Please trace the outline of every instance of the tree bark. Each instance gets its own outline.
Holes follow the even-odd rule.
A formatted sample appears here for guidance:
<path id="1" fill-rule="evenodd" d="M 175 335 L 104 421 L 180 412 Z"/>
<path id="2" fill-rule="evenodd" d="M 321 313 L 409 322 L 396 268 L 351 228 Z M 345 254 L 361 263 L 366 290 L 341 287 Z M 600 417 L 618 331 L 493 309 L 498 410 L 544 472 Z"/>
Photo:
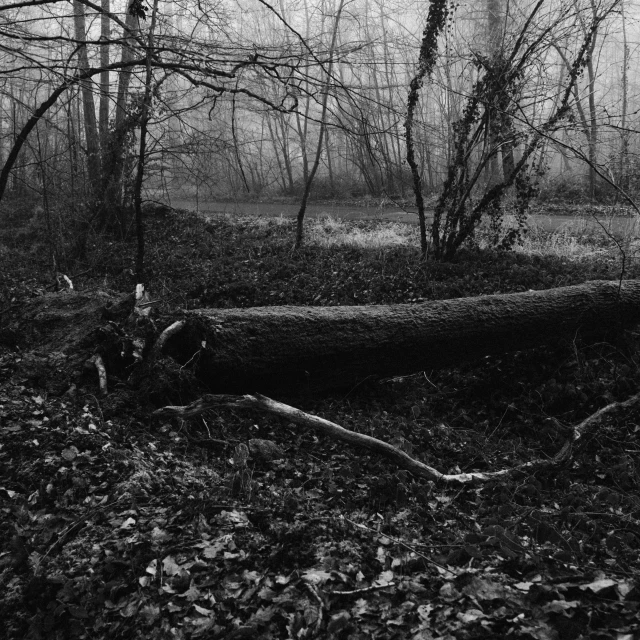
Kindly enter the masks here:
<path id="1" fill-rule="evenodd" d="M 153 3 L 147 43 L 145 85 L 144 95 L 140 117 L 140 138 L 138 158 L 134 188 L 134 199 L 137 243 L 136 262 L 136 282 L 143 285 L 145 281 L 144 272 L 144 260 L 145 248 L 144 225 L 141 196 L 146 157 L 147 128 L 151 116 L 153 72 L 152 61 L 155 31 L 159 0 L 154 0 Z M 138 28 L 140 24 L 138 19 Z"/>
<path id="2" fill-rule="evenodd" d="M 82 90 L 82 97 L 87 153 L 87 161 L 88 175 L 93 197 L 97 197 L 101 173 L 100 150 L 98 127 L 96 116 L 92 82 L 88 73 L 90 68 L 87 51 L 85 44 L 78 44 L 78 67 L 81 73 L 88 76 L 79 82 Z M 74 0 L 74 16 L 75 38 L 80 43 L 86 42 L 87 36 L 85 13 L 85 7 L 78 0 Z"/>
<path id="3" fill-rule="evenodd" d="M 138 31 L 137 19 L 128 11 L 122 33 L 122 41 L 121 62 L 125 67 L 119 72 L 115 104 L 115 116 L 113 129 L 109 135 L 109 139 L 103 150 L 103 183 L 102 192 L 103 212 L 102 225 L 106 222 L 110 212 L 116 212 L 117 218 L 123 230 L 126 223 L 119 208 L 122 203 L 123 179 L 125 151 L 127 134 L 137 125 L 137 117 L 127 113 L 127 101 L 129 97 L 129 87 L 132 74 L 132 69 L 125 66 L 134 58 L 134 51 L 135 35 Z"/>
<path id="4" fill-rule="evenodd" d="M 628 76 L 630 53 L 627 34 L 624 0 L 620 5 L 621 24 L 623 43 L 622 76 L 621 81 L 622 101 L 621 110 L 620 133 L 621 135 L 619 157 L 618 183 L 623 190 L 627 191 L 629 186 L 629 169 L 628 164 L 629 142 L 629 132 L 627 128 L 628 104 L 628 86 L 629 88 Z M 618 197 L 618 193 L 616 193 L 616 198 Z"/>
<path id="5" fill-rule="evenodd" d="M 193 365 L 199 378 L 216 393 L 275 392 L 290 394 L 348 389 L 368 378 L 402 375 L 449 365 L 495 353 L 507 352 L 582 337 L 600 337 L 640 321 L 640 281 L 617 282 L 595 281 L 586 284 L 550 290 L 449 300 L 412 305 L 332 307 L 267 307 L 243 309 L 210 309 L 188 313 L 182 330 L 167 340 L 164 351 L 181 363 Z"/>
<path id="6" fill-rule="evenodd" d="M 101 0 L 101 31 L 100 62 L 102 69 L 100 76 L 99 126 L 101 151 L 103 155 L 108 142 L 109 130 L 110 76 L 108 67 L 110 60 L 110 20 L 109 16 L 110 10 L 110 0 Z"/>

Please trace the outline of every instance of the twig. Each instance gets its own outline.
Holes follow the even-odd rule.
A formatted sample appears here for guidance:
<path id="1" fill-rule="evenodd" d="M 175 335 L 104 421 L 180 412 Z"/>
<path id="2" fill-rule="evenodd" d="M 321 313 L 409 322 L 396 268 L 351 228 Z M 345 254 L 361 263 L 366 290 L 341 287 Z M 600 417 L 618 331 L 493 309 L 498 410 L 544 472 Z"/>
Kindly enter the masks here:
<path id="1" fill-rule="evenodd" d="M 600 422 L 604 416 L 622 409 L 627 409 L 632 407 L 640 402 L 640 392 L 624 401 L 612 403 L 598 410 L 583 421 L 573 429 L 573 444 L 582 440 L 584 443 L 584 438 L 596 424 Z"/>
<path id="2" fill-rule="evenodd" d="M 192 436 L 185 430 L 183 432 L 187 439 L 190 443 L 204 446 L 227 447 L 232 447 L 231 443 L 224 440 L 212 438 L 196 438 Z"/>
<path id="3" fill-rule="evenodd" d="M 351 590 L 336 590 L 329 592 L 329 595 L 337 595 L 345 597 L 349 597 L 365 595 L 367 594 L 394 586 L 395 586 L 395 582 L 391 582 L 381 585 L 375 585 L 359 589 Z"/>
<path id="4" fill-rule="evenodd" d="M 99 354 L 95 354 L 91 359 L 91 361 L 94 365 L 97 370 L 99 378 L 99 383 L 100 391 L 101 395 L 105 396 L 108 394 L 107 381 L 107 374 L 103 359 Z"/>

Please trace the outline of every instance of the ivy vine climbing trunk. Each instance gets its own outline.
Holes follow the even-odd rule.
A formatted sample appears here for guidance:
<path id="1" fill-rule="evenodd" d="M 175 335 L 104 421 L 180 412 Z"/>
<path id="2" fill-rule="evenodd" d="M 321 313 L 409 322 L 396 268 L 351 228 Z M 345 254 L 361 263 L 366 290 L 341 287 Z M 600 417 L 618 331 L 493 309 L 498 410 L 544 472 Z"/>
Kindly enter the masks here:
<path id="1" fill-rule="evenodd" d="M 407 115 L 405 121 L 406 158 L 411 170 L 413 181 L 413 186 L 419 218 L 421 251 L 425 257 L 428 250 L 424 201 L 422 191 L 422 176 L 415 157 L 415 144 L 413 134 L 413 126 L 416 107 L 418 103 L 420 91 L 423 85 L 424 78 L 431 75 L 437 58 L 437 47 L 438 37 L 444 28 L 448 13 L 447 0 L 434 0 L 430 5 L 427 21 L 423 34 L 419 55 L 417 72 L 411 81 L 407 102 Z"/>
<path id="2" fill-rule="evenodd" d="M 571 113 L 571 97 L 576 93 L 576 84 L 593 51 L 593 43 L 600 26 L 616 9 L 617 0 L 600 12 L 592 14 L 590 23 L 577 24 L 584 36 L 572 62 L 561 52 L 567 71 L 560 97 L 540 124 L 529 123 L 528 131 L 522 129 L 525 98 L 532 93 L 526 82 L 533 77 L 531 70 L 554 44 L 554 33 L 561 33 L 576 22 L 575 17 L 562 10 L 550 24 L 540 26 L 540 14 L 546 0 L 538 0 L 526 19 L 515 41 L 493 57 L 477 56 L 478 78 L 473 86 L 460 119 L 454 126 L 454 154 L 440 195 L 435 207 L 432 234 L 434 256 L 440 260 L 450 260 L 466 240 L 472 237 L 483 217 L 490 217 L 492 223 L 501 224 L 503 197 L 508 187 L 516 186 L 515 215 L 519 226 L 508 230 L 495 244 L 508 249 L 519 237 L 527 204 L 533 190 L 527 170 L 536 167 L 536 155 L 543 142 L 551 138 Z M 506 142 L 512 147 L 517 140 L 522 145 L 517 158 L 503 156 L 503 175 L 494 183 L 480 180 Z M 480 145 L 479 141 L 490 138 L 493 124 L 498 144 Z M 514 126 L 517 115 L 522 125 L 517 132 Z"/>

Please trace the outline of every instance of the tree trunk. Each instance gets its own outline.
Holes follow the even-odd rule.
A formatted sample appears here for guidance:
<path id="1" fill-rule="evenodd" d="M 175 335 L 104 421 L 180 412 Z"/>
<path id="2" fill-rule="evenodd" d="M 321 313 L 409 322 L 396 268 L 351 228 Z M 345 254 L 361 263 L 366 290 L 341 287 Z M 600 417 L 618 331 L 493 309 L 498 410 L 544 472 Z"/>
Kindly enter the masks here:
<path id="1" fill-rule="evenodd" d="M 618 184 L 625 192 L 628 188 L 629 184 L 628 158 L 629 146 L 629 131 L 627 131 L 628 99 L 628 74 L 630 53 L 627 35 L 625 9 L 623 1 L 620 5 L 621 22 L 623 41 L 623 49 L 622 72 L 621 84 L 622 98 L 620 129 L 621 135 L 619 157 Z M 618 194 L 616 191 L 616 199 Z"/>
<path id="2" fill-rule="evenodd" d="M 126 223 L 119 209 L 122 199 L 126 138 L 137 122 L 136 118 L 127 114 L 127 103 L 129 96 L 129 87 L 132 74 L 132 70 L 125 65 L 134 58 L 134 35 L 138 30 L 135 16 L 128 12 L 125 21 L 122 34 L 122 43 L 121 62 L 124 68 L 119 72 L 115 104 L 115 116 L 113 129 L 110 134 L 108 142 L 103 149 L 103 181 L 102 196 L 104 217 L 102 223 L 106 222 L 106 217 L 109 211 L 116 212 L 117 219 L 123 231 Z"/>
<path id="3" fill-rule="evenodd" d="M 141 193 L 145 167 L 147 130 L 151 114 L 153 82 L 153 70 L 151 62 L 154 44 L 155 30 L 159 0 L 154 0 L 152 8 L 151 21 L 148 34 L 146 60 L 145 88 L 140 119 L 140 138 L 137 169 L 134 187 L 134 198 L 137 242 L 136 265 L 136 283 L 140 285 L 145 283 L 144 270 L 145 243 Z M 138 19 L 138 28 L 140 24 Z"/>
<path id="4" fill-rule="evenodd" d="M 418 212 L 421 249 L 422 255 L 426 257 L 428 246 L 426 234 L 426 224 L 424 199 L 422 191 L 422 176 L 415 157 L 413 126 L 415 110 L 418 104 L 419 96 L 425 77 L 430 77 L 437 59 L 437 41 L 444 28 L 449 9 L 446 2 L 438 0 L 431 3 L 427 19 L 427 23 L 424 29 L 418 60 L 418 67 L 417 71 L 411 80 L 407 103 L 407 113 L 405 121 L 406 158 L 411 170 L 413 181 L 413 186 Z"/>
<path id="5" fill-rule="evenodd" d="M 266 120 L 267 126 L 270 136 L 271 143 L 279 170 L 279 177 L 281 181 L 282 190 L 283 194 L 287 189 L 287 185 L 284 167 L 282 158 L 281 147 L 274 131 L 274 127 L 271 122 L 271 114 L 266 114 Z"/>
<path id="6" fill-rule="evenodd" d="M 110 0 L 101 0 L 101 34 L 100 57 L 100 64 L 103 70 L 100 75 L 99 129 L 101 150 L 103 154 L 108 143 L 109 129 L 110 79 L 108 67 L 110 60 L 110 20 L 109 16 L 110 10 Z"/>
<path id="7" fill-rule="evenodd" d="M 89 182 L 92 188 L 92 196 L 97 197 L 101 176 L 100 147 L 93 92 L 93 82 L 89 76 L 81 81 L 82 97 L 87 153 L 87 162 Z M 78 0 L 74 0 L 74 15 L 75 37 L 80 44 L 86 42 L 87 36 L 85 13 L 85 7 Z M 88 75 L 89 62 L 85 43 L 78 46 L 78 66 L 80 71 Z"/>
<path id="8" fill-rule="evenodd" d="M 288 394 L 350 388 L 368 378 L 402 375 L 453 364 L 490 354 L 524 349 L 565 339 L 571 342 L 577 336 L 599 336 L 640 321 L 640 282 L 628 281 L 619 286 L 617 282 L 595 281 L 583 285 L 525 293 L 465 298 L 412 305 L 335 307 L 267 307 L 243 309 L 208 309 L 189 314 L 181 331 L 167 340 L 164 350 L 182 364 L 194 363 L 199 377 L 214 393 L 277 392 Z"/>
<path id="9" fill-rule="evenodd" d="M 486 55 L 495 64 L 499 58 L 503 37 L 503 8 L 501 0 L 486 0 Z M 488 128 L 489 143 L 492 154 L 489 158 L 486 167 L 486 183 L 487 189 L 499 184 L 506 175 L 500 176 L 498 153 L 494 150 L 500 146 L 501 128 L 500 121 L 503 114 L 497 113 L 495 109 L 488 109 L 488 116 L 490 120 Z"/>

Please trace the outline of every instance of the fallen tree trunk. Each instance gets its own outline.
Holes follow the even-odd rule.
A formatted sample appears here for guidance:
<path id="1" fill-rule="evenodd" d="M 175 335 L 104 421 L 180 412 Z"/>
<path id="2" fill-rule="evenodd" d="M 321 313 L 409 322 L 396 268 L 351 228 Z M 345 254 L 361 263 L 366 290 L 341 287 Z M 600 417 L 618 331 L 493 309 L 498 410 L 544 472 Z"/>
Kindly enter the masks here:
<path id="1" fill-rule="evenodd" d="M 194 364 L 199 378 L 213 391 L 219 393 L 324 391 L 339 388 L 349 388 L 367 378 L 396 376 L 446 366 L 486 355 L 522 349 L 582 337 L 600 336 L 640 322 L 640 281 L 622 282 L 595 281 L 582 285 L 524 293 L 464 298 L 409 305 L 330 307 L 266 307 L 243 309 L 210 309 L 191 312 L 177 331 L 166 340 L 164 351 L 183 364 Z"/>

